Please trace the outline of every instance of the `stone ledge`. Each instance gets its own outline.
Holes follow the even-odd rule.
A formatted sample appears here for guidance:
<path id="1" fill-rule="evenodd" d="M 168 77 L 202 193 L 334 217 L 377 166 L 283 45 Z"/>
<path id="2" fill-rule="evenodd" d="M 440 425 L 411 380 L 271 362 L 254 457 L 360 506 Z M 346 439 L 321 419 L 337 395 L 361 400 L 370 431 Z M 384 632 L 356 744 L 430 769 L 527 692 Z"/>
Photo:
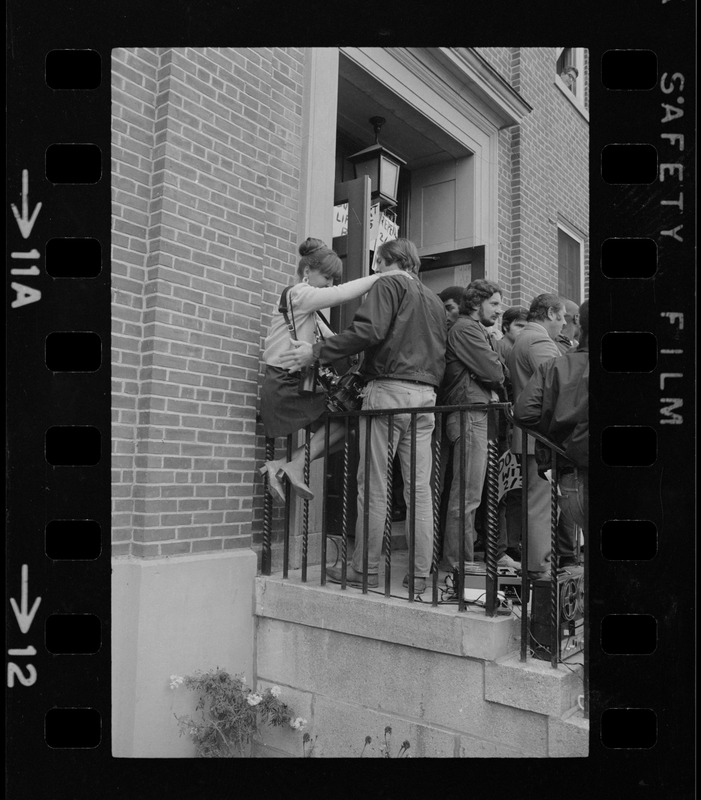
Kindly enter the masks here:
<path id="1" fill-rule="evenodd" d="M 560 718 L 552 717 L 548 719 L 548 756 L 553 757 L 586 757 L 589 753 L 589 720 L 584 717 L 582 711 L 576 706 Z"/>
<path id="2" fill-rule="evenodd" d="M 339 585 L 321 586 L 287 580 L 274 576 L 256 578 L 255 614 L 259 616 L 447 654 L 492 661 L 512 652 L 518 644 L 519 626 L 515 617 L 486 617 L 482 611 L 457 612 L 455 606 L 433 608 L 429 603 L 408 601 L 373 592 L 363 595 L 359 589 L 351 588 L 342 591 Z"/>
<path id="3" fill-rule="evenodd" d="M 494 663 L 485 664 L 485 700 L 558 718 L 576 705 L 577 697 L 583 690 L 583 669 L 581 665 L 568 667 L 561 665 L 554 670 L 548 662 L 532 658 L 523 663 L 518 655 L 510 655 Z"/>

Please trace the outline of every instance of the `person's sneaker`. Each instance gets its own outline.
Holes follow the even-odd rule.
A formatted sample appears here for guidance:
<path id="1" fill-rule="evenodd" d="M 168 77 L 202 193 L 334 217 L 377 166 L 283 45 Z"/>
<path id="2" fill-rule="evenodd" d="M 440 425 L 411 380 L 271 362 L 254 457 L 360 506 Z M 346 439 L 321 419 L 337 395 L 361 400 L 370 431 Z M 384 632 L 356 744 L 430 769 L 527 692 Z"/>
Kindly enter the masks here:
<path id="1" fill-rule="evenodd" d="M 346 576 L 346 583 L 349 585 L 362 588 L 363 574 L 358 572 L 349 565 L 347 565 Z M 326 571 L 327 580 L 334 583 L 342 583 L 342 567 L 328 567 Z M 367 577 L 367 584 L 368 588 L 377 588 L 379 583 L 377 573 L 373 574 L 369 573 Z"/>
<path id="2" fill-rule="evenodd" d="M 426 579 L 422 577 L 414 576 L 414 593 L 418 595 L 423 593 L 426 589 Z M 409 576 L 407 573 L 404 577 L 402 584 L 404 587 L 408 588 L 409 584 Z"/>
<path id="3" fill-rule="evenodd" d="M 511 557 L 505 553 L 497 560 L 497 567 L 500 568 L 513 569 L 513 570 L 521 568 L 521 563 L 515 560 Z"/>
<path id="4" fill-rule="evenodd" d="M 560 568 L 578 566 L 579 562 L 575 556 L 560 556 L 558 560 L 558 565 Z"/>
<path id="5" fill-rule="evenodd" d="M 515 561 L 519 563 L 521 562 L 521 554 L 520 549 L 516 548 L 506 548 L 505 553 Z"/>

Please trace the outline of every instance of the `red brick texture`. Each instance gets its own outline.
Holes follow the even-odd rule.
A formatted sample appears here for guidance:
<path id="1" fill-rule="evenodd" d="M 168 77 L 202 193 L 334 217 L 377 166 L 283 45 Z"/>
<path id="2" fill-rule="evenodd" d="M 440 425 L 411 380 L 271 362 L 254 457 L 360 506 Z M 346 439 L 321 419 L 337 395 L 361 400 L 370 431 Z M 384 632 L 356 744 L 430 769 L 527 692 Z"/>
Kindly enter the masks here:
<path id="1" fill-rule="evenodd" d="M 273 300 L 294 275 L 300 170 L 303 50 L 141 49 L 114 51 L 113 232 L 113 538 L 115 555 L 160 556 L 250 547 L 253 495 L 262 488 L 256 477 L 256 411 L 261 344 L 269 323 Z"/>
<path id="2" fill-rule="evenodd" d="M 543 292 L 557 292 L 557 225 L 561 223 L 581 234 L 585 240 L 584 262 L 586 275 L 588 271 L 588 165 L 589 149 L 588 122 L 555 83 L 555 48 L 513 48 L 511 80 L 513 86 L 533 108 L 520 125 L 510 129 L 511 141 L 511 293 L 512 304 L 529 305 L 534 296 Z"/>

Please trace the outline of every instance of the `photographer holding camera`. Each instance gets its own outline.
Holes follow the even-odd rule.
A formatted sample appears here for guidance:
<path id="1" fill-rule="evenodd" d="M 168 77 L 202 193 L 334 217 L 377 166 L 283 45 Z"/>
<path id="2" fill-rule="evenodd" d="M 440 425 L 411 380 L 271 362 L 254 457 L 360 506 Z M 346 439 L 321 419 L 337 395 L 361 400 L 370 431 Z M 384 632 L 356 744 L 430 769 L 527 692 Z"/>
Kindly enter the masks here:
<path id="1" fill-rule="evenodd" d="M 260 414 L 266 437 L 286 436 L 311 424 L 314 432 L 310 442 L 310 461 L 320 457 L 323 452 L 325 435 L 323 420 L 329 401 L 327 392 L 329 381 L 325 384 L 315 372 L 290 371 L 282 364 L 281 357 L 289 347 L 290 339 L 311 344 L 333 334 L 320 312 L 325 308 L 337 306 L 363 296 L 382 276 L 378 274 L 358 279 L 339 286 L 332 285 L 342 276 L 342 263 L 337 254 L 318 239 L 308 237 L 299 247 L 298 283 L 283 290 L 279 310 L 281 314 L 274 319 L 265 343 L 263 358 L 266 368 L 261 394 Z M 271 494 L 285 503 L 284 479 L 296 494 L 311 500 L 313 494 L 304 481 L 305 447 L 296 448 L 289 462 L 283 459 L 268 461 L 260 469 L 261 474 L 268 473 L 268 488 Z M 330 448 L 340 443 L 344 429 L 340 422 L 330 424 Z"/>
<path id="2" fill-rule="evenodd" d="M 374 284 L 346 330 L 313 346 L 305 342 L 293 342 L 293 350 L 280 357 L 280 363 L 289 368 L 303 368 L 315 362 L 324 365 L 364 351 L 361 375 L 366 382 L 363 392 L 363 409 L 393 409 L 435 406 L 436 392 L 444 373 L 447 326 L 444 308 L 439 298 L 418 280 L 420 261 L 415 245 L 407 239 L 397 239 L 380 244 L 377 253 L 378 270 L 386 277 Z M 372 418 L 369 454 L 366 453 L 365 418 L 361 419 L 358 477 L 358 519 L 352 563 L 347 570 L 347 584 L 355 586 L 363 585 L 363 512 L 367 501 L 369 513 L 368 562 L 367 586 L 378 587 L 378 570 L 386 512 L 389 427 L 386 415 Z M 431 441 L 434 424 L 434 413 L 418 413 L 416 417 L 415 476 L 411 475 L 411 414 L 396 414 L 394 418 L 391 456 L 398 452 L 404 484 L 405 499 L 409 508 L 412 484 L 415 498 L 415 542 L 414 589 L 417 594 L 424 592 L 432 561 L 433 507 L 430 481 L 432 465 Z M 328 568 L 327 575 L 332 582 L 341 582 L 341 568 Z M 366 461 L 369 472 L 369 497 L 364 496 Z M 402 272 L 390 275 L 396 268 Z"/>

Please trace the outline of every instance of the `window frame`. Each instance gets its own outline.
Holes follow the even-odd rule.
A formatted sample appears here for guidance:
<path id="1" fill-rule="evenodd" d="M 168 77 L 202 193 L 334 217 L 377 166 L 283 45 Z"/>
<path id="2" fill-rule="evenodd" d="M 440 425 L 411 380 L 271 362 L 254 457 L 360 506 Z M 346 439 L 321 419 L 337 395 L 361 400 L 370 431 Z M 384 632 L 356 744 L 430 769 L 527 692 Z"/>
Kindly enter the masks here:
<path id="1" fill-rule="evenodd" d="M 585 64 L 585 59 L 584 48 L 578 47 L 567 48 L 563 47 L 555 47 L 554 71 L 555 73 L 554 80 L 555 84 L 558 88 L 584 117 L 589 121 L 589 114 L 585 104 L 586 85 Z M 576 93 L 564 82 L 556 70 L 557 63 L 563 52 L 568 49 L 574 52 L 574 65 L 578 71 L 578 75 L 576 81 Z"/>
<path id="2" fill-rule="evenodd" d="M 585 297 L 585 254 L 584 250 L 585 244 L 585 239 L 583 235 L 562 221 L 557 221 L 557 227 L 558 233 L 561 231 L 579 244 L 579 301 L 572 298 L 565 298 L 581 304 Z M 558 294 L 560 293 L 559 287 L 560 281 L 560 259 L 559 236 L 558 234 Z"/>

